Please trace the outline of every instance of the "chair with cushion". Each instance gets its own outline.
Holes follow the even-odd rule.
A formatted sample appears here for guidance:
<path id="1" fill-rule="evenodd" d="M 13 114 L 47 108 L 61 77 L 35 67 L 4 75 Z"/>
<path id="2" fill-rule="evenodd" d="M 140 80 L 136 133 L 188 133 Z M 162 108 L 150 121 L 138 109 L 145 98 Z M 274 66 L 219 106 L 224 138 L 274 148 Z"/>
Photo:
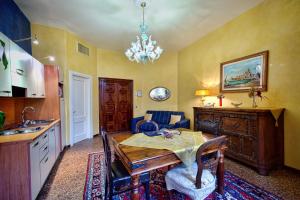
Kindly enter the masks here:
<path id="1" fill-rule="evenodd" d="M 139 133 L 143 130 L 140 128 L 144 127 L 145 130 L 146 125 L 147 126 L 151 128 L 151 130 L 153 126 L 154 127 L 154 131 L 158 131 L 159 129 L 159 127 L 157 123 L 153 121 L 149 120 L 143 120 L 139 121 L 136 125 L 136 127 L 135 132 L 138 133 Z M 150 129 L 148 128 L 146 128 L 146 129 Z"/>
<path id="2" fill-rule="evenodd" d="M 184 128 L 190 129 L 190 120 L 185 118 L 184 112 L 170 111 L 147 111 L 145 116 L 133 118 L 131 121 L 131 131 L 136 134 L 136 125 L 139 121 L 144 120 L 150 120 L 156 122 L 158 125 L 159 129 L 165 128 L 169 129 Z M 141 132 L 154 131 L 156 127 L 152 124 L 146 123 L 141 126 L 140 130 Z"/>
<path id="3" fill-rule="evenodd" d="M 105 160 L 106 171 L 105 186 L 105 195 L 104 200 L 111 200 L 113 196 L 133 189 L 131 185 L 131 177 L 120 160 L 115 160 L 112 162 L 110 145 L 109 144 L 109 140 L 108 140 L 106 132 L 102 129 L 100 130 L 104 148 Z M 146 198 L 148 200 L 150 200 L 150 190 L 149 192 L 150 177 L 149 173 L 142 173 L 140 176 L 140 184 L 138 185 L 144 185 Z"/>
<path id="4" fill-rule="evenodd" d="M 226 141 L 226 136 L 221 136 L 210 140 L 201 145 L 197 151 L 196 156 L 196 161 L 189 170 L 182 164 L 174 168 L 167 172 L 165 179 L 167 187 L 167 190 L 176 190 L 189 196 L 191 199 L 200 200 L 204 199 L 216 189 L 216 176 L 219 160 L 223 156 L 223 152 L 222 148 Z M 203 159 L 204 152 L 209 152 L 209 154 L 205 154 L 207 159 Z M 207 155 L 211 155 L 208 159 Z"/>

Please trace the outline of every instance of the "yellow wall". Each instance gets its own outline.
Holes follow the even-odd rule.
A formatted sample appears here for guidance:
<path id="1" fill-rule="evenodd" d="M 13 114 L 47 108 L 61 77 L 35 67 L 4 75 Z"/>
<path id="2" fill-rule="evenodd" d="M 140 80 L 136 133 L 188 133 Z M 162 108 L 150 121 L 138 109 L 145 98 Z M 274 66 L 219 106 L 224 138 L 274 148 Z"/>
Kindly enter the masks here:
<path id="1" fill-rule="evenodd" d="M 63 68 L 64 74 L 64 88 L 66 123 L 66 141 L 69 141 L 69 129 L 70 131 L 69 122 L 69 70 L 85 74 L 91 76 L 93 80 L 93 97 L 92 101 L 93 103 L 92 107 L 93 123 L 93 132 L 94 134 L 98 133 L 98 106 L 97 77 L 96 79 L 97 71 L 97 48 L 73 34 L 67 31 L 60 29 L 41 25 L 37 24 L 32 24 L 31 28 L 33 34 L 36 34 L 39 40 L 40 44 L 37 46 L 33 46 L 33 56 L 45 64 L 50 64 L 57 65 Z M 86 46 L 90 48 L 90 55 L 88 56 L 81 54 L 77 52 L 76 47 L 78 41 Z M 56 60 L 52 63 L 43 57 L 50 55 L 55 56 Z"/>
<path id="2" fill-rule="evenodd" d="M 98 64 L 97 71 L 98 77 L 115 78 L 130 79 L 134 81 L 134 93 L 138 90 L 142 90 L 142 97 L 138 97 L 134 95 L 134 116 L 141 116 L 145 114 L 145 111 L 153 109 L 154 110 L 177 110 L 177 53 L 163 53 L 160 59 L 153 63 L 141 64 L 134 63 L 129 61 L 126 57 L 123 52 L 117 52 L 105 50 L 98 49 Z M 149 91 L 153 88 L 159 86 L 163 86 L 171 90 L 171 96 L 168 100 L 161 102 L 154 101 L 149 98 Z"/>
<path id="3" fill-rule="evenodd" d="M 199 106 L 199 98 L 194 97 L 194 90 L 204 86 L 217 90 L 220 78 L 220 63 L 226 61 L 244 56 L 265 50 L 269 50 L 269 56 L 268 91 L 263 94 L 270 99 L 259 102 L 259 106 L 272 106 L 283 107 L 287 109 L 285 113 L 285 165 L 300 169 L 300 108 L 299 104 L 300 94 L 300 62 L 299 58 L 300 52 L 300 0 L 267 0 L 258 6 L 248 11 L 220 28 L 200 39 L 195 43 L 180 51 L 178 57 L 178 109 L 186 112 L 186 114 L 192 119 L 192 106 Z M 239 100 L 243 102 L 243 106 L 251 106 L 251 99 L 244 93 L 231 94 L 225 93 L 225 106 L 230 106 L 230 102 Z M 218 102 L 216 97 L 211 97 L 206 100 Z"/>
<path id="4" fill-rule="evenodd" d="M 142 64 L 138 64 L 128 61 L 123 52 L 118 52 L 99 49 L 71 33 L 67 31 L 60 29 L 37 24 L 32 24 L 32 34 L 36 34 L 41 45 L 33 46 L 33 56 L 45 64 L 53 64 L 62 67 L 64 72 L 64 90 L 66 114 L 66 138 L 69 142 L 69 70 L 93 76 L 93 103 L 92 107 L 93 113 L 93 134 L 98 133 L 99 122 L 98 118 L 98 77 L 104 77 L 130 79 L 134 80 L 134 93 L 137 90 L 142 90 L 144 96 L 140 97 L 134 96 L 134 116 L 144 115 L 145 111 L 150 109 L 177 110 L 177 71 L 178 61 L 177 53 L 163 53 L 160 59 L 154 63 Z M 148 95 L 150 89 L 157 86 L 164 86 L 171 90 L 171 98 L 163 102 L 152 101 Z M 86 56 L 76 52 L 76 42 L 79 41 L 90 49 L 90 56 Z M 50 63 L 44 56 L 54 55 L 56 59 L 55 63 Z"/>

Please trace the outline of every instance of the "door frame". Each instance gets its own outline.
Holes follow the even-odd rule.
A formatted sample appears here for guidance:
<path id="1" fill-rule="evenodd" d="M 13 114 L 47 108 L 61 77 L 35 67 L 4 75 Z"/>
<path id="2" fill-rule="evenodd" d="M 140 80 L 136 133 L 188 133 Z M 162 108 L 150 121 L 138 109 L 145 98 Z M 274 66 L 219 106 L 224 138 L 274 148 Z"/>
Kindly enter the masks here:
<path id="1" fill-rule="evenodd" d="M 135 102 L 134 97 L 134 80 L 132 79 L 113 78 L 109 77 L 98 77 L 98 92 L 99 96 L 98 99 L 99 111 L 98 115 L 99 121 L 99 129 L 101 125 L 101 116 L 100 118 L 102 110 L 100 99 L 101 101 L 101 94 L 100 90 L 101 86 L 101 79 L 106 80 L 118 80 L 125 81 L 123 80 L 130 81 L 131 83 L 132 100 L 131 111 L 131 117 L 130 121 L 133 118 L 134 114 L 134 106 Z M 129 125 L 129 132 L 130 130 L 130 123 Z M 119 132 L 115 132 L 113 133 L 117 133 Z"/>
<path id="2" fill-rule="evenodd" d="M 69 120 L 70 124 L 69 123 L 70 131 L 70 145 L 73 146 L 74 144 L 74 137 L 73 118 L 73 109 L 72 111 L 73 105 L 72 99 L 73 93 L 73 87 L 72 89 L 73 81 L 73 77 L 75 76 L 83 78 L 87 80 L 87 84 L 86 87 L 88 94 L 86 98 L 87 98 L 87 102 L 89 102 L 87 106 L 88 107 L 87 112 L 87 119 L 88 125 L 87 138 L 92 138 L 93 136 L 93 130 L 92 123 L 93 119 L 92 112 L 92 76 L 77 72 L 69 70 L 69 106 L 69 116 L 70 116 Z"/>

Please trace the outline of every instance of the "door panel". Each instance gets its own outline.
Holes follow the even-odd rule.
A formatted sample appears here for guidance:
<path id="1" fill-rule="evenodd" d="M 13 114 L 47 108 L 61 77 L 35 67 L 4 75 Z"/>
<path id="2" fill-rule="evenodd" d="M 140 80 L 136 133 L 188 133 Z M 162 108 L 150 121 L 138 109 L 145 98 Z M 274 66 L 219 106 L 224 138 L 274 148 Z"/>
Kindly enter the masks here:
<path id="1" fill-rule="evenodd" d="M 99 93 L 99 103 L 100 113 L 99 115 L 100 125 L 104 127 L 107 132 L 114 132 L 129 131 L 130 127 L 130 121 L 132 117 L 133 93 L 133 80 L 114 79 L 100 78 Z"/>
<path id="2" fill-rule="evenodd" d="M 88 125 L 87 112 L 87 108 L 86 95 L 85 97 L 86 91 L 85 92 L 86 85 L 85 78 L 74 76 L 73 77 L 73 83 L 72 87 L 73 91 L 72 104 L 73 119 L 73 123 L 74 143 L 75 143 L 87 138 Z"/>

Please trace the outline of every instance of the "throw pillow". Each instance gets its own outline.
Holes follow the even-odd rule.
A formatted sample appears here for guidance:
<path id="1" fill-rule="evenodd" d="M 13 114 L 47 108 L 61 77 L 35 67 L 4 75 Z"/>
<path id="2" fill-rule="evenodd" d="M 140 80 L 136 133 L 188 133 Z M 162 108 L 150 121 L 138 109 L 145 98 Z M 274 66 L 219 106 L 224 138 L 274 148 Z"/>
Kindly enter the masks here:
<path id="1" fill-rule="evenodd" d="M 152 114 L 145 114 L 144 119 L 144 120 L 149 121 L 152 119 Z"/>
<path id="2" fill-rule="evenodd" d="M 169 124 L 174 124 L 180 121 L 181 119 L 181 115 L 171 115 L 171 118 Z"/>

